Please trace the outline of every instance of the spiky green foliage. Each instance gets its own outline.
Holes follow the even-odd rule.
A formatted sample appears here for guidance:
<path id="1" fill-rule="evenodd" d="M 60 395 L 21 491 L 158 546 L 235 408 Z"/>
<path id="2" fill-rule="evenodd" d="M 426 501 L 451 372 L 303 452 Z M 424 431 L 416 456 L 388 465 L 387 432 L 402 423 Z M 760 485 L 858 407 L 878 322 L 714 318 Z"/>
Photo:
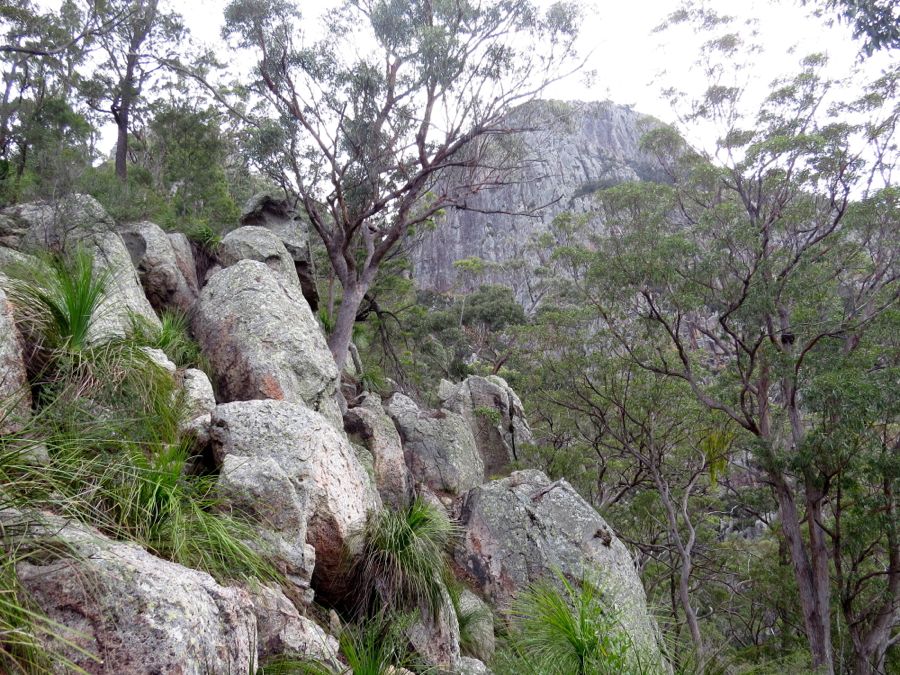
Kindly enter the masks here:
<path id="1" fill-rule="evenodd" d="M 415 609 L 422 606 L 436 616 L 443 604 L 444 582 L 448 574 L 447 549 L 459 530 L 442 511 L 418 498 L 408 507 L 396 510 L 387 508 L 371 515 L 362 534 L 362 552 L 354 566 L 353 574 L 360 597 L 359 608 L 362 612 L 370 612 L 376 609 L 399 610 Z"/>
<path id="2" fill-rule="evenodd" d="M 264 664 L 256 671 L 256 675 L 335 675 L 340 672 L 329 666 L 320 662 L 313 660 L 305 660 L 293 658 L 281 657 Z"/>
<path id="3" fill-rule="evenodd" d="M 380 615 L 356 625 L 346 627 L 339 637 L 341 651 L 353 675 L 385 675 L 396 673 L 398 667 L 412 666 L 411 655 L 407 647 L 408 643 L 405 633 L 412 619 L 412 615 Z"/>
<path id="4" fill-rule="evenodd" d="M 164 310 L 160 316 L 160 326 L 154 325 L 141 316 L 131 315 L 131 338 L 136 344 L 162 350 L 179 368 L 197 368 L 209 372 L 209 364 L 197 343 L 191 338 L 187 317 L 182 313 L 176 310 Z"/>
<path id="5" fill-rule="evenodd" d="M 338 667 L 315 659 L 277 658 L 265 664 L 257 671 L 258 675 L 395 675 L 399 668 L 415 668 L 417 664 L 409 648 L 406 632 L 416 614 L 379 614 L 357 623 L 345 626 L 339 634 L 339 648 L 346 665 Z"/>
<path id="6" fill-rule="evenodd" d="M 146 352 L 129 340 L 115 338 L 88 346 L 77 352 L 62 350 L 52 353 L 52 367 L 48 367 L 33 381 L 39 391 L 38 403 L 46 411 L 44 419 L 68 439 L 89 430 L 105 439 L 127 438 L 134 443 L 177 440 L 181 411 L 178 389 L 172 376 L 152 360 Z M 92 431 L 99 425 L 103 431 Z"/>
<path id="7" fill-rule="evenodd" d="M 203 223 L 195 223 L 186 229 L 185 234 L 189 240 L 195 243 L 207 252 L 213 252 L 222 241 L 222 235 L 207 224 Z"/>
<path id="8" fill-rule="evenodd" d="M 48 256 L 35 259 L 34 264 L 16 264 L 5 271 L 10 278 L 9 291 L 17 310 L 17 320 L 30 341 L 43 350 L 52 351 L 58 350 L 77 351 L 87 348 L 90 329 L 98 317 L 110 279 L 108 271 L 96 271 L 90 254 L 79 248 L 68 257 Z"/>
<path id="9" fill-rule="evenodd" d="M 501 658 L 500 672 L 523 672 L 535 672 L 544 675 L 597 675 L 654 672 L 642 666 L 630 640 L 619 625 L 616 616 L 605 603 L 597 585 L 586 580 L 576 587 L 560 574 L 556 581 L 542 580 L 526 588 L 516 599 L 511 613 L 512 633 L 508 650 Z"/>
<path id="10" fill-rule="evenodd" d="M 20 507 L 40 507 L 98 528 L 114 538 L 136 541 L 155 554 L 181 564 L 208 572 L 219 579 L 248 578 L 277 579 L 276 573 L 246 542 L 256 540 L 251 525 L 236 515 L 221 514 L 212 478 L 192 474 L 187 446 L 177 443 L 134 441 L 121 433 L 123 428 L 116 423 L 107 424 L 103 419 L 89 419 L 83 411 L 68 412 L 62 408 L 71 402 L 57 401 L 50 405 L 19 434 L 0 438 L 0 455 L 19 456 L 18 462 L 8 462 L 0 476 L 9 505 Z M 40 446 L 50 458 L 38 466 L 27 461 L 27 456 Z"/>
<path id="11" fill-rule="evenodd" d="M 90 659 L 95 657 L 77 646 L 74 641 L 77 636 L 70 630 L 47 617 L 32 600 L 19 580 L 18 565 L 32 556 L 43 556 L 52 548 L 59 549 L 59 545 L 49 546 L 40 541 L 29 542 L 30 552 L 21 547 L 21 534 L 35 524 L 40 524 L 40 514 L 18 514 L 16 523 L 4 521 L 0 534 L 0 673 L 23 674 L 55 672 L 54 668 L 76 673 L 85 672 L 64 656 L 61 651 L 77 651 Z M 0 510 L 17 506 L 16 492 L 30 492 L 35 486 L 35 481 L 24 474 L 22 468 L 29 468 L 35 473 L 40 472 L 29 459 L 28 450 L 34 450 L 34 444 L 8 444 L 3 442 L 5 437 L 0 437 Z M 53 555 L 59 555 L 61 550 L 56 550 Z"/>

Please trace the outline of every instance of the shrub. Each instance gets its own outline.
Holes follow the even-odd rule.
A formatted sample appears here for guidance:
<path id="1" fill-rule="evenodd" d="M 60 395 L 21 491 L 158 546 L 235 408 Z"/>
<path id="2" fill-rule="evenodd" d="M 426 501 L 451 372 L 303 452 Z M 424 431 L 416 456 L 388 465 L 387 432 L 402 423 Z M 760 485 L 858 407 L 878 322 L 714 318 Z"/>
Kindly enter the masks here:
<path id="1" fill-rule="evenodd" d="M 360 598 L 358 609 L 365 613 L 375 610 L 409 610 L 423 605 L 436 616 L 443 604 L 444 582 L 448 574 L 446 551 L 458 529 L 443 512 L 417 498 L 410 506 L 398 510 L 386 509 L 371 515 L 362 534 L 362 551 L 352 571 Z"/>
<path id="2" fill-rule="evenodd" d="M 412 619 L 411 615 L 388 615 L 377 616 L 358 625 L 345 627 L 339 637 L 341 651 L 353 675 L 391 675 L 397 672 L 398 667 L 412 666 L 408 643 L 405 633 Z"/>
<path id="3" fill-rule="evenodd" d="M 339 636 L 339 647 L 347 666 L 338 668 L 314 659 L 278 658 L 263 665 L 256 675 L 350 675 L 397 675 L 400 668 L 411 668 L 416 666 L 409 650 L 405 633 L 413 618 L 411 614 L 393 615 L 378 614 L 355 625 L 345 626 Z"/>

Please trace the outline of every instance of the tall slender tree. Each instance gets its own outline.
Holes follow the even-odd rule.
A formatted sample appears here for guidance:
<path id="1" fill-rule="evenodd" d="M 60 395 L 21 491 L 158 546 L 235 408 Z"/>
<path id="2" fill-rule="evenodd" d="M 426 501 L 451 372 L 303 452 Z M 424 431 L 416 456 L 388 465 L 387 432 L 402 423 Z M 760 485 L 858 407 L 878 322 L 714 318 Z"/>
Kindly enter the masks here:
<path id="1" fill-rule="evenodd" d="M 111 30 L 100 33 L 96 39 L 105 59 L 93 72 L 92 76 L 82 82 L 81 89 L 94 110 L 111 116 L 117 128 L 117 140 L 115 154 L 115 171 L 120 180 L 126 181 L 129 138 L 133 116 L 152 77 L 165 67 L 166 60 L 174 57 L 177 51 L 178 42 L 184 37 L 185 29 L 178 14 L 161 10 L 159 0 L 109 0 L 97 6 L 104 24 L 120 16 Z"/>
<path id="2" fill-rule="evenodd" d="M 531 100 L 574 63 L 573 42 L 578 24 L 576 7 L 559 2 L 542 14 L 530 0 L 453 0 L 351 0 L 327 16 L 322 39 L 305 39 L 294 4 L 281 0 L 233 0 L 226 9 L 226 36 L 257 54 L 257 77 L 248 97 L 259 96 L 265 104 L 251 114 L 237 104 L 230 106 L 253 127 L 257 164 L 295 199 L 321 240 L 343 292 L 328 345 L 340 368 L 345 364 L 358 309 L 384 263 L 415 228 L 427 225 L 447 206 L 465 207 L 467 196 L 513 178 L 511 174 L 521 159 L 510 136 L 531 123 L 508 115 L 511 108 Z"/>

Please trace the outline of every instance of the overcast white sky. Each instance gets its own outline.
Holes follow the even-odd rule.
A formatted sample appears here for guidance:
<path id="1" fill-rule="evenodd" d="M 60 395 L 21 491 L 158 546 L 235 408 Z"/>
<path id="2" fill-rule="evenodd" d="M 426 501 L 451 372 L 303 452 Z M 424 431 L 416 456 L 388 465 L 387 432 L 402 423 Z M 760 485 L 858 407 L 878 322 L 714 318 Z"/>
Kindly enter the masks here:
<path id="1" fill-rule="evenodd" d="M 585 69 L 597 72 L 590 87 L 577 75 L 548 89 L 545 97 L 584 101 L 607 100 L 632 107 L 667 122 L 675 122 L 675 116 L 661 90 L 665 84 L 699 94 L 705 87 L 705 80 L 695 65 L 700 39 L 685 26 L 654 34 L 653 29 L 682 4 L 681 0 L 582 0 L 587 11 L 581 32 L 580 51 L 590 55 Z M 825 20 L 814 16 L 810 7 L 804 7 L 799 0 L 706 0 L 704 4 L 720 13 L 733 15 L 741 22 L 755 18 L 759 34 L 755 40 L 765 48 L 756 58 L 756 65 L 748 74 L 748 84 L 762 97 L 770 81 L 794 72 L 801 57 L 812 52 L 825 52 L 830 58 L 829 70 L 833 77 L 847 76 L 857 66 L 874 77 L 900 55 L 880 52 L 860 65 L 858 61 L 859 44 L 853 41 L 849 27 L 842 24 L 828 26 Z M 183 15 L 195 39 L 204 43 L 221 46 L 222 11 L 229 0 L 170 0 L 170 5 Z M 323 11 L 339 0 L 300 0 L 299 5 L 309 26 L 315 24 Z M 712 129 L 682 129 L 692 142 L 703 145 L 715 139 Z M 112 149 L 116 134 L 111 126 L 109 133 L 102 133 L 101 150 Z M 551 0 L 537 0 L 542 4 L 550 4 Z"/>
<path id="2" fill-rule="evenodd" d="M 700 93 L 705 83 L 694 65 L 700 39 L 686 27 L 654 34 L 653 29 L 682 4 L 679 0 L 583 0 L 587 11 L 581 34 L 581 51 L 590 54 L 586 69 L 597 71 L 593 83 L 586 87 L 583 78 L 575 76 L 550 88 L 545 96 L 570 100 L 609 100 L 621 104 L 633 105 L 636 110 L 653 115 L 667 122 L 674 122 L 674 115 L 661 91 L 663 84 L 677 84 L 679 88 Z M 799 0 L 706 0 L 706 5 L 721 13 L 733 15 L 740 20 L 755 18 L 758 22 L 758 41 L 765 47 L 749 77 L 763 95 L 768 82 L 794 71 L 800 58 L 812 52 L 826 52 L 830 58 L 831 73 L 835 76 L 847 75 L 857 63 L 858 44 L 852 40 L 850 29 L 845 25 L 826 26 L 826 21 L 812 15 L 812 8 L 803 6 Z M 210 44 L 221 43 L 222 11 L 228 0 L 195 0 L 176 5 L 197 39 Z M 315 23 L 323 10 L 334 5 L 337 0 L 300 0 L 299 5 L 307 22 Z M 882 52 L 867 60 L 862 68 L 875 75 L 897 56 Z M 706 134 L 701 130 L 682 129 L 697 142 Z M 537 0 L 548 5 L 551 0 Z"/>

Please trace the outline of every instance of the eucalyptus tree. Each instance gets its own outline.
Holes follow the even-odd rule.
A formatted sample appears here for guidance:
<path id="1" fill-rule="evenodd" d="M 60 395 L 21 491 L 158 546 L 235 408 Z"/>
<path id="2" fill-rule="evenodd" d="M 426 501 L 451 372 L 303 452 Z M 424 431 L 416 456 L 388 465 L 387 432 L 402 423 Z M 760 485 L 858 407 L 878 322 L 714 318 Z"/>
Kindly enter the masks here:
<path id="1" fill-rule="evenodd" d="M 603 225 L 586 253 L 593 262 L 581 285 L 585 301 L 622 354 L 638 367 L 685 384 L 699 404 L 727 418 L 752 444 L 758 478 L 770 487 L 778 506 L 778 527 L 790 556 L 814 669 L 833 673 L 832 629 L 834 577 L 843 588 L 842 615 L 854 642 L 857 672 L 876 672 L 889 645 L 896 642 L 900 588 L 900 553 L 897 536 L 897 408 L 895 390 L 898 362 L 892 334 L 900 291 L 900 195 L 890 181 L 897 159 L 894 133 L 900 119 L 897 91 L 900 69 L 884 75 L 854 101 L 827 105 L 827 115 L 817 114 L 837 85 L 821 77 L 822 57 L 807 57 L 798 77 L 778 84 L 760 108 L 753 127 L 728 111 L 741 95 L 738 89 L 713 85 L 695 110 L 731 122 L 719 140 L 717 162 L 693 150 L 672 129 L 658 128 L 645 138 L 645 148 L 655 154 L 671 181 L 669 185 L 624 185 L 600 192 L 596 216 Z"/>
<path id="2" fill-rule="evenodd" d="M 16 200 L 22 188 L 30 183 L 53 182 L 53 186 L 39 185 L 44 192 L 56 191 L 59 177 L 72 174 L 72 166 L 83 165 L 87 161 L 90 127 L 71 92 L 78 68 L 85 62 L 91 40 L 101 33 L 112 29 L 119 17 L 110 17 L 106 22 L 99 18 L 94 3 L 83 0 L 66 0 L 56 9 L 52 10 L 26 0 L 16 0 L 0 7 L 0 71 L 2 75 L 2 90 L 0 94 L 0 179 L 3 183 L 4 200 Z"/>
<path id="3" fill-rule="evenodd" d="M 296 5 L 284 0 L 235 0 L 226 7 L 226 37 L 257 55 L 256 80 L 242 92 L 248 101 L 258 97 L 262 104 L 254 110 L 231 101 L 231 108 L 246 120 L 258 166 L 295 198 L 321 240 L 343 292 L 328 344 L 339 367 L 345 365 L 357 312 L 381 267 L 416 228 L 426 227 L 448 206 L 465 207 L 468 196 L 507 181 L 522 158 L 510 138 L 530 122 L 507 116 L 511 109 L 535 98 L 551 82 L 575 65 L 573 45 L 579 16 L 575 6 L 557 2 L 543 13 L 529 0 L 350 0 L 326 16 L 322 35 L 304 35 Z"/>
<path id="4" fill-rule="evenodd" d="M 115 172 L 120 180 L 126 181 L 129 138 L 135 107 L 140 104 L 146 87 L 154 76 L 165 68 L 165 64 L 177 55 L 178 43 L 186 36 L 180 15 L 160 7 L 160 0 L 108 0 L 95 6 L 103 22 L 115 21 L 112 28 L 96 35 L 96 45 L 104 57 L 90 75 L 82 80 L 80 88 L 91 108 L 104 115 L 110 115 L 117 127 L 117 140 L 115 154 Z"/>

